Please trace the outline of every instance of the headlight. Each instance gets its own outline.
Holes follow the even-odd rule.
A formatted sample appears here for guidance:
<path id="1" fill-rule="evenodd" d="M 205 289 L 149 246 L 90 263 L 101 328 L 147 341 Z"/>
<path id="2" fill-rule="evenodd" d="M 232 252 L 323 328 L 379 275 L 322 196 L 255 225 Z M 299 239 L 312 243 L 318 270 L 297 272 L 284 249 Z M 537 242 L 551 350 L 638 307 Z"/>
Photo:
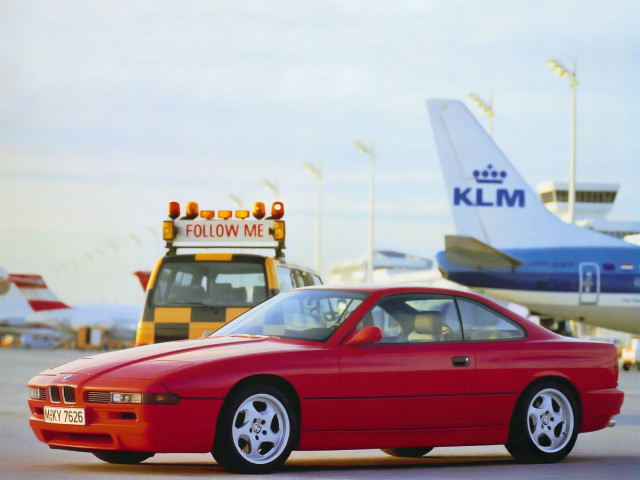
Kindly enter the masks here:
<path id="1" fill-rule="evenodd" d="M 132 393 L 110 392 L 110 403 L 125 403 L 129 404 L 134 403 L 138 403 L 136 404 L 142 403 L 142 393 Z"/>
<path id="2" fill-rule="evenodd" d="M 29 390 L 29 398 L 32 399 L 41 399 L 41 390 L 40 388 L 36 388 L 30 387 Z"/>
<path id="3" fill-rule="evenodd" d="M 110 392 L 110 396 L 109 398 L 111 403 L 130 404 L 178 404 L 178 396 L 174 394 L 137 393 L 117 392 Z"/>

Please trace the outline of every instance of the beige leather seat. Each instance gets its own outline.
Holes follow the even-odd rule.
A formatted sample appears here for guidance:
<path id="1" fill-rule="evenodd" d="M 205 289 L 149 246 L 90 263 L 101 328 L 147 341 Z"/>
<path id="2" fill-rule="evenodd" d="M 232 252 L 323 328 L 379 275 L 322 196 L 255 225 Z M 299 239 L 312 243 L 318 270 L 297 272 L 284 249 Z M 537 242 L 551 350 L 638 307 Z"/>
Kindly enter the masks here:
<path id="1" fill-rule="evenodd" d="M 408 342 L 432 342 L 440 340 L 443 322 L 441 313 L 437 311 L 429 311 L 416 314 L 414 322 L 414 329 L 408 336 Z"/>

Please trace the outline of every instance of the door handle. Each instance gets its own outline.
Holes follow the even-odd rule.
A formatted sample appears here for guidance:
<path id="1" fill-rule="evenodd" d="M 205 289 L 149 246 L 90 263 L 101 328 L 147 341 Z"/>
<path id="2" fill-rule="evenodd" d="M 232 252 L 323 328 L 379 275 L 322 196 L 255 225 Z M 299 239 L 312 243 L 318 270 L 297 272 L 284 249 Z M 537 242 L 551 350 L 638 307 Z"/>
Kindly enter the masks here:
<path id="1" fill-rule="evenodd" d="M 452 357 L 452 365 L 455 367 L 465 367 L 469 366 L 469 357 L 467 356 L 459 356 L 455 357 Z"/>

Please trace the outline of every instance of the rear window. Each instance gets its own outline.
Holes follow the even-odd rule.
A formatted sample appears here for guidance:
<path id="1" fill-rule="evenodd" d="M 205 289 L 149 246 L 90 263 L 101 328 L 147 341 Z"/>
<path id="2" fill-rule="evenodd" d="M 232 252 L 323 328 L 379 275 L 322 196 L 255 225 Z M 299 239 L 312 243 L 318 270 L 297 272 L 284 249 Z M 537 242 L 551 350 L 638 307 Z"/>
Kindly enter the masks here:
<path id="1" fill-rule="evenodd" d="M 501 314 L 492 309 L 487 306 L 471 300 L 458 297 L 457 301 L 462 321 L 465 340 L 483 340 L 516 339 L 525 337 L 525 332 L 523 328 Z"/>
<path id="2" fill-rule="evenodd" d="M 227 307 L 231 306 L 246 307 L 257 305 L 266 299 L 268 294 L 264 261 L 255 258 L 255 261 L 173 261 L 163 263 L 157 275 L 151 299 L 151 306 L 192 306 Z"/>

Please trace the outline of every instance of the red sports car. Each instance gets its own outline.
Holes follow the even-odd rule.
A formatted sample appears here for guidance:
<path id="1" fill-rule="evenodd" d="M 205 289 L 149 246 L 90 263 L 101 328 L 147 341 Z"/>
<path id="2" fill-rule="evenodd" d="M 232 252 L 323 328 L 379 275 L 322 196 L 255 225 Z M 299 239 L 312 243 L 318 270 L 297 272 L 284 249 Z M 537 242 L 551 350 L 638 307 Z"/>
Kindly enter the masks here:
<path id="1" fill-rule="evenodd" d="M 624 394 L 617 389 L 618 367 L 614 345 L 561 337 L 480 296 L 471 293 L 427 288 L 367 286 L 342 288 L 320 287 L 300 289 L 269 299 L 206 338 L 160 344 L 90 356 L 42 372 L 29 382 L 30 424 L 38 439 L 54 448 L 85 451 L 111 463 L 137 463 L 162 452 L 211 452 L 219 464 L 231 470 L 256 473 L 270 471 L 284 463 L 292 450 L 322 450 L 380 448 L 394 456 L 419 457 L 438 446 L 505 444 L 510 453 L 520 462 L 555 462 L 569 454 L 579 433 L 603 429 L 620 410 Z"/>

